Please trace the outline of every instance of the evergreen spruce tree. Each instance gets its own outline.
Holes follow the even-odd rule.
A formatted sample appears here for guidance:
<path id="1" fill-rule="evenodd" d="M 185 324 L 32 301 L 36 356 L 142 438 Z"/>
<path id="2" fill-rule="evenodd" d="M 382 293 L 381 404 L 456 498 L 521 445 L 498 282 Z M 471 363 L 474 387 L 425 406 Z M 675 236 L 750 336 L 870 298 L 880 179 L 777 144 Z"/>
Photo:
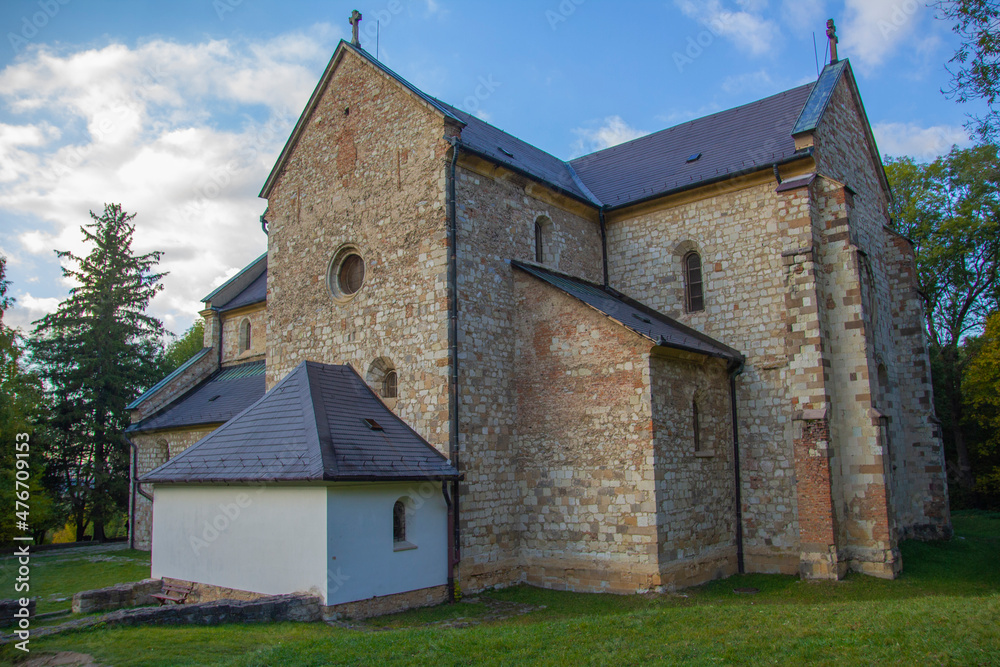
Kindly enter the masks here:
<path id="1" fill-rule="evenodd" d="M 80 258 L 68 251 L 57 251 L 57 256 L 75 266 L 63 269 L 64 275 L 78 284 L 55 312 L 37 321 L 32 346 L 35 359 L 42 367 L 53 408 L 50 424 L 52 445 L 50 464 L 61 479 L 64 498 L 69 502 L 77 530 L 79 540 L 92 520 L 94 540 L 105 540 L 105 525 L 114 514 L 127 508 L 130 455 L 121 435 L 130 421 L 126 407 L 138 394 L 157 380 L 161 370 L 163 324 L 145 312 L 151 300 L 162 288 L 160 281 L 165 274 L 153 272 L 162 253 L 133 254 L 131 247 L 135 228 L 131 223 L 136 214 L 126 214 L 118 204 L 107 204 L 101 216 L 90 213 L 92 221 L 80 228 L 91 248 L 89 255 Z"/>

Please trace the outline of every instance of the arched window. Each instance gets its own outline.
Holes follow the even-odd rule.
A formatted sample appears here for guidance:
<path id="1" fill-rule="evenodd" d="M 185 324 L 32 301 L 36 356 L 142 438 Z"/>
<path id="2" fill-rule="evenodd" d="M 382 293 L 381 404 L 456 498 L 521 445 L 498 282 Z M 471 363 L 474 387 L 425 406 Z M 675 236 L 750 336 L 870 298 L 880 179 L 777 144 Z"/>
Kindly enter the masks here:
<path id="1" fill-rule="evenodd" d="M 552 250 L 551 246 L 552 228 L 551 220 L 548 217 L 542 216 L 537 218 L 534 224 L 535 260 L 538 263 L 545 263 L 551 260 Z"/>
<path id="2" fill-rule="evenodd" d="M 393 539 L 394 543 L 406 542 L 406 515 L 405 506 L 402 500 L 397 500 L 393 507 Z"/>
<path id="3" fill-rule="evenodd" d="M 683 266 L 685 285 L 685 306 L 687 312 L 696 312 L 704 310 L 704 302 L 702 268 L 701 259 L 697 252 L 690 251 L 683 258 Z"/>
<path id="4" fill-rule="evenodd" d="M 393 399 L 397 398 L 397 373 L 395 370 L 391 370 L 384 375 L 383 384 L 382 397 L 388 399 Z"/>
<path id="5" fill-rule="evenodd" d="M 369 386 L 380 396 L 388 408 L 395 409 L 399 396 L 398 373 L 392 361 L 387 357 L 379 357 L 370 364 L 366 377 Z"/>
<path id="6" fill-rule="evenodd" d="M 240 324 L 239 335 L 239 349 L 241 353 L 244 352 L 249 351 L 251 347 L 251 324 L 249 319 L 245 318 Z"/>

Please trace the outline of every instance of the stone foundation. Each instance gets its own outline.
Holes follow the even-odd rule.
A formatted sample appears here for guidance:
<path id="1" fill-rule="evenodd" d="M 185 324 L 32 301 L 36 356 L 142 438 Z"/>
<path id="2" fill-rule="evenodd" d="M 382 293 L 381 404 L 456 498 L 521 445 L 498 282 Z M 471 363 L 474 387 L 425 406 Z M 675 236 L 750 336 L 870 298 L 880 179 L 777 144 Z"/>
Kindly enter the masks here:
<path id="1" fill-rule="evenodd" d="M 164 583 L 159 579 L 146 579 L 141 581 L 120 584 L 106 588 L 79 592 L 73 595 L 72 602 L 72 613 L 89 613 L 155 604 L 157 600 L 151 596 L 161 592 Z"/>
<path id="2" fill-rule="evenodd" d="M 183 585 L 193 585 L 192 590 L 186 600 L 185 604 L 202 603 L 222 600 L 243 601 L 252 601 L 272 597 L 266 594 L 223 587 L 194 582 L 190 582 L 164 577 L 164 583 L 173 582 Z"/>
<path id="3" fill-rule="evenodd" d="M 378 597 L 330 606 L 321 607 L 321 613 L 324 620 L 335 620 L 343 618 L 361 619 L 400 612 L 410 609 L 432 606 L 444 603 L 448 598 L 448 591 L 447 586 L 437 586 L 403 593 Z"/>

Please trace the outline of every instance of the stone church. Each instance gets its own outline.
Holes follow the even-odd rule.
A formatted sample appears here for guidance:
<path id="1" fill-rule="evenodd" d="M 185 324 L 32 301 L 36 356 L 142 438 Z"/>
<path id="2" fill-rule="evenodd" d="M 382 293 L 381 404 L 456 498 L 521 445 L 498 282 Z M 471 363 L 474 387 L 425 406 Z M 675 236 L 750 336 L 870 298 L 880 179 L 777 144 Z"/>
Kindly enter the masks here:
<path id="1" fill-rule="evenodd" d="M 420 600 L 520 583 L 579 591 L 631 592 L 696 584 L 740 572 L 783 573 L 834 580 L 852 571 L 891 579 L 901 570 L 900 539 L 947 537 L 951 530 L 940 434 L 933 410 L 929 365 L 911 243 L 892 229 L 887 206 L 892 196 L 850 64 L 833 55 L 816 82 L 565 162 L 413 87 L 356 44 L 341 41 L 264 186 L 267 253 L 205 298 L 205 349 L 133 403 L 133 539 L 137 548 L 156 548 L 161 515 L 164 544 L 185 544 L 163 560 L 202 557 L 195 546 L 241 528 L 231 515 L 203 536 L 198 503 L 216 506 L 210 489 L 258 484 L 258 506 L 283 488 L 326 489 L 317 522 L 352 513 L 356 503 L 337 489 L 406 486 L 436 511 L 426 543 L 434 541 L 435 577 L 389 590 L 372 588 L 337 597 L 327 588 L 327 605 L 410 591 L 431 591 Z M 270 528 L 240 537 L 243 552 L 267 551 L 267 541 L 300 540 L 275 519 Z M 385 544 L 403 545 L 397 490 L 370 517 L 385 515 Z M 206 585 L 267 593 L 251 579 L 209 581 L 173 574 Z M 323 545 L 337 562 L 333 527 Z M 187 499 L 186 510 L 167 509 L 168 498 Z M 373 525 L 359 519 L 352 531 L 361 536 Z"/>

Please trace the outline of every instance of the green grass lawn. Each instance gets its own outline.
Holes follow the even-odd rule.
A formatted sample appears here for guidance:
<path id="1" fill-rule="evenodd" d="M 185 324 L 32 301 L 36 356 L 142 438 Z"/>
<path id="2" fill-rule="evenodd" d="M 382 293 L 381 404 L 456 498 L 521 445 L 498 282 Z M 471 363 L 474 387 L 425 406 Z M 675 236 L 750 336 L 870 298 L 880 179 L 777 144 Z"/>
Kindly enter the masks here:
<path id="1" fill-rule="evenodd" d="M 44 551 L 31 555 L 30 596 L 38 598 L 36 613 L 43 613 L 70 608 L 73 594 L 80 591 L 101 588 L 121 583 L 136 581 L 149 577 L 150 569 L 149 552 L 94 547 L 81 549 Z M 18 564 L 15 558 L 0 558 L 0 597 L 7 598 L 21 597 L 14 588 Z"/>
<path id="2" fill-rule="evenodd" d="M 1000 657 L 1000 514 L 965 512 L 954 516 L 956 538 L 946 543 L 903 543 L 904 574 L 894 582 L 853 575 L 840 582 L 802 582 L 793 577 L 764 575 L 735 577 L 671 595 L 593 595 L 548 591 L 524 586 L 487 593 L 476 601 L 413 611 L 367 622 L 367 631 L 311 624 L 165 628 L 99 628 L 32 641 L 32 652 L 65 650 L 87 653 L 106 665 L 225 665 L 230 666 L 360 664 L 418 664 L 451 665 L 536 663 L 545 664 L 825 664 L 829 665 L 908 664 L 998 665 Z M 486 614 L 485 596 L 497 601 L 537 606 L 536 610 L 509 619 L 460 627 L 442 627 L 450 619 L 474 619 Z M 733 588 L 759 588 L 756 594 L 734 593 Z M 15 655 L 7 649 L 0 660 Z"/>

